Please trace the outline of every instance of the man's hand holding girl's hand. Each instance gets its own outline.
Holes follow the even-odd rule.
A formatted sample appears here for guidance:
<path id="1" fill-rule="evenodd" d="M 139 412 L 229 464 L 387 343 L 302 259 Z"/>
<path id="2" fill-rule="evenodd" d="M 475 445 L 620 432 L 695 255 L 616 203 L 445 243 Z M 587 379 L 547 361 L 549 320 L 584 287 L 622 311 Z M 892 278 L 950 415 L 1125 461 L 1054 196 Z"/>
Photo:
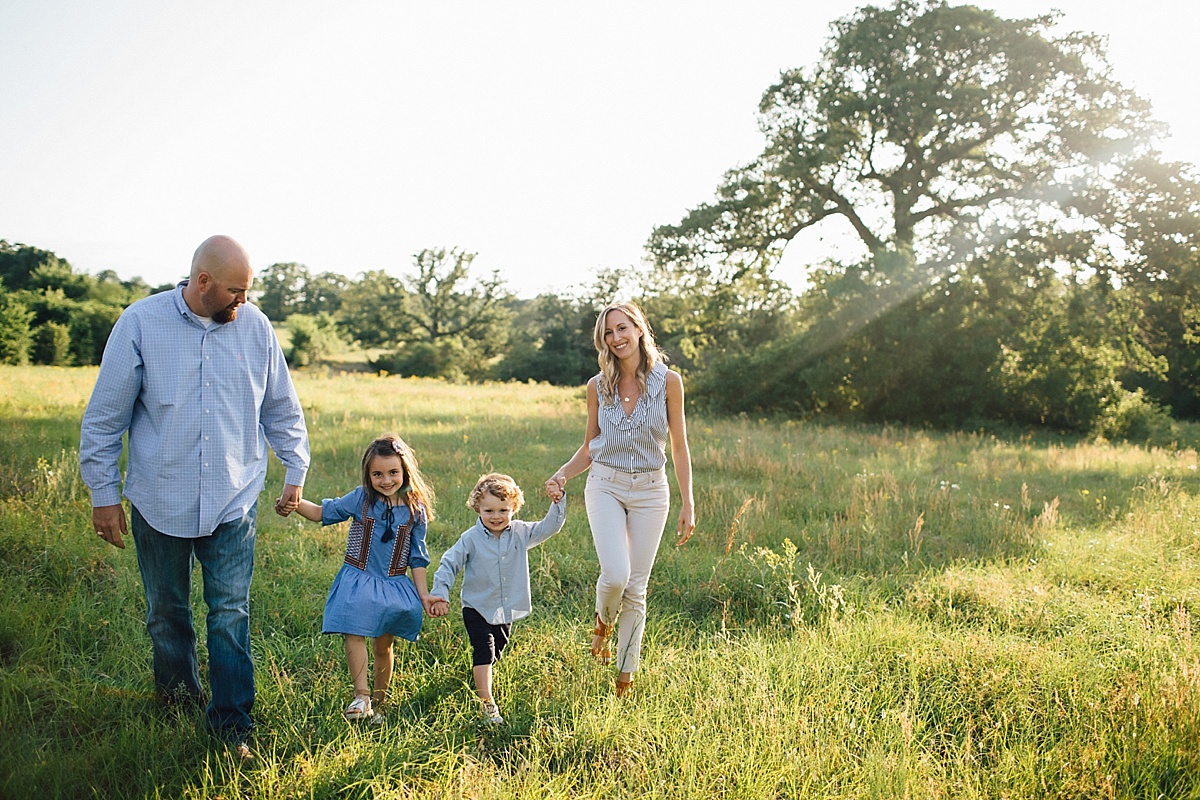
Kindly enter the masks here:
<path id="1" fill-rule="evenodd" d="M 286 517 L 297 509 L 302 498 L 302 487 L 288 484 L 284 486 L 281 496 L 277 499 L 275 506 L 275 510 L 278 515 Z"/>

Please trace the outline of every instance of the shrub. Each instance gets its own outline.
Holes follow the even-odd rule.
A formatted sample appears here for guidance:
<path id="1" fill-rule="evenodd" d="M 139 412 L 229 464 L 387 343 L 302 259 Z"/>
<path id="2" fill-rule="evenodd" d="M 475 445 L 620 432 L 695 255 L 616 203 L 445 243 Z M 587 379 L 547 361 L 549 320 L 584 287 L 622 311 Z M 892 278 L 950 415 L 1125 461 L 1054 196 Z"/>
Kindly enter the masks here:
<path id="1" fill-rule="evenodd" d="M 69 326 L 55 322 L 48 322 L 36 328 L 33 332 L 32 358 L 35 363 L 44 365 L 61 366 L 70 365 L 72 361 L 70 347 L 71 343 Z"/>
<path id="2" fill-rule="evenodd" d="M 302 367 L 317 363 L 324 360 L 344 346 L 331 314 L 323 313 L 314 316 L 297 314 L 288 317 L 286 325 L 291 335 L 291 346 L 289 361 L 293 366 Z"/>
<path id="3" fill-rule="evenodd" d="M 1170 430 L 1172 424 L 1169 411 L 1147 397 L 1142 388 L 1130 392 L 1115 385 L 1112 400 L 1106 404 L 1098 416 L 1092 431 L 1095 435 L 1107 440 L 1124 440 L 1132 442 L 1146 442 L 1156 439 Z"/>
<path id="4" fill-rule="evenodd" d="M 0 364 L 22 365 L 28 362 L 31 339 L 30 323 L 33 315 L 23 304 L 10 295 L 0 294 Z"/>
<path id="5" fill-rule="evenodd" d="M 71 350 L 74 363 L 78 365 L 91 365 L 100 363 L 106 343 L 112 329 L 124 309 L 120 306 L 87 300 L 74 307 L 71 312 L 69 325 Z"/>

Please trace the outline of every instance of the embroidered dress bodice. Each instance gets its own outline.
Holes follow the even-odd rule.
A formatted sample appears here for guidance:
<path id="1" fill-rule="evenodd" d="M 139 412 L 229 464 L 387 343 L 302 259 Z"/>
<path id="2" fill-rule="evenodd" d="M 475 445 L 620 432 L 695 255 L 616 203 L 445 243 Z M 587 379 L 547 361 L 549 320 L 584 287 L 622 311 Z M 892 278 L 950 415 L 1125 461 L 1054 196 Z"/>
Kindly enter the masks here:
<path id="1" fill-rule="evenodd" d="M 369 500 L 364 500 L 360 517 L 351 523 L 348 535 L 345 563 L 358 569 L 365 570 L 368 563 L 374 528 L 377 520 L 367 515 L 371 504 Z M 391 540 L 393 549 L 388 572 L 389 578 L 406 574 L 411 550 L 413 519 L 410 515 L 409 520 L 399 529 Z"/>

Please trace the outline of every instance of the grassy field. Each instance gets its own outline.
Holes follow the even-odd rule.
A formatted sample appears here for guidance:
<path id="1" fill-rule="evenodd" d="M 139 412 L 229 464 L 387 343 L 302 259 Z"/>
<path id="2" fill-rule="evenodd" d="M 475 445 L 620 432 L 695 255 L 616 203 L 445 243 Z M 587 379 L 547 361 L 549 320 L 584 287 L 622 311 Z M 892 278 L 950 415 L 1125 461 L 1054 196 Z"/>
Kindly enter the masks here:
<path id="1" fill-rule="evenodd" d="M 1200 484 L 1194 427 L 1180 426 L 1176 445 L 1153 449 L 1041 437 L 690 417 L 700 527 L 691 543 L 677 550 L 665 537 L 652 581 L 645 657 L 632 698 L 613 697 L 613 672 L 587 657 L 595 565 L 578 479 L 569 484 L 568 525 L 532 558 L 536 614 L 516 627 L 511 649 L 497 669 L 496 693 L 509 724 L 494 729 L 480 725 L 470 685 L 469 653 L 457 616 L 428 621 L 418 644 L 399 643 L 392 703 L 380 728 L 349 724 L 339 714 L 351 697 L 340 641 L 319 634 L 325 593 L 341 562 L 344 531 L 265 513 L 282 480 L 273 461 L 260 526 L 251 618 L 259 691 L 255 761 L 244 766 L 197 728 L 197 718 L 165 714 L 154 702 L 135 554 L 102 545 L 91 531 L 88 496 L 77 469 L 78 425 L 95 370 L 0 367 L 0 758 L 0 797 L 291 798 L 710 798 L 1172 798 L 1200 796 Z M 464 497 L 479 474 L 492 468 L 512 473 L 527 489 L 527 519 L 545 513 L 540 483 L 580 444 L 584 401 L 580 390 L 509 384 L 470 387 L 324 371 L 296 376 L 315 451 L 305 495 L 314 500 L 352 489 L 361 448 L 378 432 L 393 429 L 412 444 L 441 500 L 428 539 L 435 559 L 472 520 Z"/>

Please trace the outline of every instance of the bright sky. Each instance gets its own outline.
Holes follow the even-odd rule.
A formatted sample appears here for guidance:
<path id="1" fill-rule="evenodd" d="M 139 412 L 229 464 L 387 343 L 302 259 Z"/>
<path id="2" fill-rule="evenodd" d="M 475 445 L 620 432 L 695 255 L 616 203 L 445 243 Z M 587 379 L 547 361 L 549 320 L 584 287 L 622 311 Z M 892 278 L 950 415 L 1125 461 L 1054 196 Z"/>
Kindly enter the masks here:
<path id="1" fill-rule="evenodd" d="M 0 238 L 53 250 L 84 272 L 106 270 L 158 284 L 183 277 L 196 244 L 212 233 L 227 233 L 244 243 L 258 269 L 282 260 L 305 263 L 312 272 L 410 271 L 414 254 L 423 248 L 454 247 L 477 253 L 476 273 L 498 270 L 519 296 L 565 291 L 589 281 L 598 268 L 634 268 L 655 225 L 678 222 L 688 209 L 710 199 L 724 171 L 752 159 L 762 148 L 756 121 L 757 99 L 783 69 L 813 64 L 832 22 L 861 4 L 847 0 L 618 0 L 601 3 L 379 0 L 168 3 L 152 0 L 4 0 L 0 5 Z M 1033 16 L 1053 6 L 1064 12 L 1063 29 L 1104 33 L 1117 77 L 1149 99 L 1173 133 L 1163 148 L 1169 158 L 1200 163 L 1200 106 L 1193 79 L 1200 71 L 1200 4 L 1192 0 L 980 0 L 1006 17 Z M 778 276 L 796 283 L 806 262 L 845 250 L 835 229 L 793 243 Z"/>

